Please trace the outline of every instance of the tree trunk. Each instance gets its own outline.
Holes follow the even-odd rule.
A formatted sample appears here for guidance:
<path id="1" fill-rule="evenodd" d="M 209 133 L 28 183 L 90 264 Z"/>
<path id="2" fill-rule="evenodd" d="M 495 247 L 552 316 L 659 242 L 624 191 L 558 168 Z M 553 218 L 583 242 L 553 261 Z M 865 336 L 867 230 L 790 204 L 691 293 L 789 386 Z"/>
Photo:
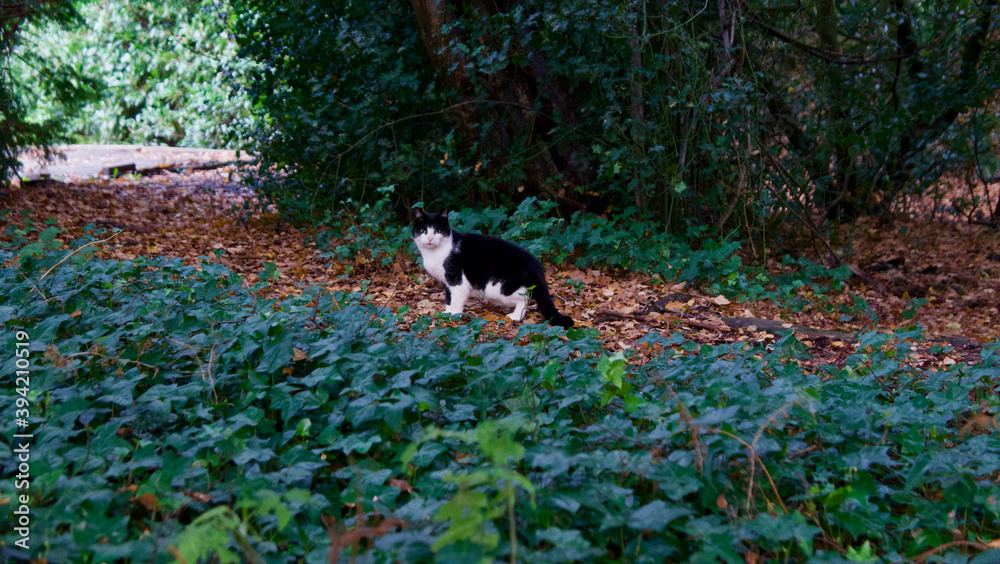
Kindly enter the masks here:
<path id="1" fill-rule="evenodd" d="M 506 186 L 509 194 L 541 195 L 551 199 L 567 200 L 562 189 L 565 182 L 584 184 L 589 182 L 590 171 L 577 139 L 564 148 L 558 147 L 552 131 L 557 125 L 555 116 L 569 128 L 576 127 L 570 94 L 549 74 L 547 62 L 540 53 L 532 51 L 525 66 L 510 65 L 492 74 L 476 73 L 473 78 L 467 70 L 472 62 L 452 46 L 469 40 L 453 28 L 446 32 L 444 27 L 463 18 L 483 20 L 506 11 L 508 3 L 482 0 L 471 0 L 463 4 L 453 0 L 411 0 L 425 47 L 443 85 L 457 92 L 462 102 L 450 110 L 449 117 L 460 136 L 465 149 L 471 151 L 477 140 L 481 141 L 480 150 L 492 163 L 492 171 L 500 170 L 499 160 L 522 149 L 537 148 L 526 152 L 530 155 L 522 165 L 526 179 L 524 187 Z M 479 45 L 499 51 L 500 44 L 513 38 L 484 34 L 478 39 Z"/>
<path id="2" fill-rule="evenodd" d="M 826 208 L 828 217 L 838 216 L 845 210 L 852 215 L 862 208 L 862 204 L 859 200 L 855 153 L 850 144 L 853 130 L 847 105 L 847 97 L 845 91 L 845 77 L 839 65 L 827 63 L 825 70 L 828 76 L 827 85 L 830 103 L 830 117 L 828 129 L 828 139 L 833 143 L 834 153 L 826 165 L 832 176 L 828 189 L 822 190 L 820 179 L 816 179 L 819 203 L 822 207 Z M 816 7 L 816 32 L 822 46 L 829 54 L 841 55 L 841 48 L 839 38 L 839 21 L 834 0 L 818 0 Z"/>
<path id="3" fill-rule="evenodd" d="M 630 45 L 632 51 L 630 79 L 630 107 L 632 147 L 634 160 L 637 163 L 642 161 L 646 154 L 645 139 L 646 135 L 645 130 L 644 102 L 642 78 L 641 74 L 643 66 L 642 58 L 645 41 L 645 3 L 641 14 L 637 12 L 631 32 Z M 646 209 L 648 202 L 648 193 L 641 171 L 636 168 L 633 172 L 635 187 L 634 197 L 636 205 L 639 209 Z"/>
<path id="4" fill-rule="evenodd" d="M 910 134 L 900 138 L 900 150 L 890 157 L 885 181 L 879 183 L 885 194 L 883 213 L 888 213 L 892 201 L 912 182 L 915 157 L 939 139 L 958 117 L 972 106 L 972 102 L 966 98 L 974 86 L 983 49 L 988 38 L 991 20 L 997 8 L 998 0 L 985 0 L 978 18 L 976 29 L 968 38 L 963 47 L 962 61 L 957 84 L 951 97 L 952 103 L 931 120 L 919 119 L 909 127 Z M 897 34 L 900 51 L 908 60 L 907 72 L 913 82 L 938 82 L 935 78 L 923 77 L 926 67 L 920 57 L 910 16 L 909 6 L 906 0 L 894 0 L 893 6 L 903 17 L 897 29 Z"/>

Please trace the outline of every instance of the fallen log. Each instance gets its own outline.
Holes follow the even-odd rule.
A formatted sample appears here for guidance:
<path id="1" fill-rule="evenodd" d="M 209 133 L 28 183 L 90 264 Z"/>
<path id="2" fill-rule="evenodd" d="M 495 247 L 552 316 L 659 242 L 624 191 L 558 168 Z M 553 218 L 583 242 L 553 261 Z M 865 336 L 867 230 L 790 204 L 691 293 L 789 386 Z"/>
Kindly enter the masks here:
<path id="1" fill-rule="evenodd" d="M 728 332 L 732 329 L 727 326 L 707 323 L 696 320 L 689 317 L 680 316 L 670 312 L 664 314 L 683 324 L 702 329 L 724 332 Z M 654 323 L 658 321 L 645 315 L 628 313 L 623 313 L 610 310 L 602 310 L 597 311 L 598 315 L 620 319 L 632 319 L 646 323 Z"/>

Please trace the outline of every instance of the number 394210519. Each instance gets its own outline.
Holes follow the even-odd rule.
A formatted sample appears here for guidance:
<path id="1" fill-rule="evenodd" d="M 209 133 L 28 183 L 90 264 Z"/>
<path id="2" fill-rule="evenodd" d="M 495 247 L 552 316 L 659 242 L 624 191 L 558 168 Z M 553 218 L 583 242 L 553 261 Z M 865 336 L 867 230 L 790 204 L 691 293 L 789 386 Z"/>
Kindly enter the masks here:
<path id="1" fill-rule="evenodd" d="M 27 333 L 23 331 L 17 331 L 15 335 L 16 339 L 14 355 L 15 353 L 16 378 L 15 380 L 16 392 L 20 397 L 16 398 L 15 403 L 16 408 L 15 417 L 20 418 L 26 418 L 28 415 L 28 409 L 30 402 L 28 398 L 30 383 L 29 377 L 30 371 L 29 348 L 29 337 Z"/>

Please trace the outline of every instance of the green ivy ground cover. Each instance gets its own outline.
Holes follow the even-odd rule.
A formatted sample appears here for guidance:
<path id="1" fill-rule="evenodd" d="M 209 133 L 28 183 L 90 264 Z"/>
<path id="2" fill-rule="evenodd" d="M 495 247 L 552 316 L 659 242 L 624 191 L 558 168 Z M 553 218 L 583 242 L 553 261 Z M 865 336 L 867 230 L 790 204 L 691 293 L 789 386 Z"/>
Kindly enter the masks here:
<path id="1" fill-rule="evenodd" d="M 332 545 L 359 562 L 611 562 L 743 562 L 750 558 L 791 562 L 902 561 L 934 550 L 928 561 L 985 563 L 1000 558 L 986 543 L 1000 536 L 1000 445 L 994 427 L 972 424 L 997 413 L 1000 345 L 985 346 L 980 364 L 924 371 L 907 362 L 909 334 L 865 336 L 843 365 L 806 373 L 793 360 L 807 353 L 791 336 L 771 347 L 699 346 L 681 337 L 650 334 L 638 345 L 656 351 L 645 364 L 601 349 L 598 332 L 523 325 L 519 343 L 493 339 L 480 320 L 421 319 L 414 328 L 400 328 L 395 313 L 367 304 L 361 295 L 333 295 L 308 287 L 302 297 L 276 302 L 255 297 L 226 267 L 206 262 L 195 268 L 167 258 L 112 261 L 67 254 L 50 229 L 27 247 L 0 249 L 0 319 L 3 323 L 2 441 L 18 449 L 13 433 L 30 431 L 30 487 L 16 492 L 17 458 L 1 458 L 0 521 L 17 524 L 20 494 L 29 495 L 30 550 L 20 550 L 18 531 L 3 527 L 3 552 L 56 562 L 328 562 Z M 30 383 L 14 385 L 15 353 L 19 342 L 29 342 Z M 28 428 L 16 428 L 17 409 L 27 409 Z"/>

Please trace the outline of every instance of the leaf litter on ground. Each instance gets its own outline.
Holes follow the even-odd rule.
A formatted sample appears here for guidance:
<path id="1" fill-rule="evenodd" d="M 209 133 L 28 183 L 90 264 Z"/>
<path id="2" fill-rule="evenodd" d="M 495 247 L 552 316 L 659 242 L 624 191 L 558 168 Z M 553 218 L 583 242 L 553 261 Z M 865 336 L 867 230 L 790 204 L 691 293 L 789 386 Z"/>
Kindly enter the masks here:
<path id="1" fill-rule="evenodd" d="M 728 342 L 773 343 L 783 330 L 791 330 L 810 347 L 809 365 L 842 363 L 853 347 L 854 336 L 876 328 L 884 333 L 922 323 L 929 341 L 915 344 L 914 356 L 926 366 L 976 360 L 979 343 L 1000 337 L 997 292 L 1000 288 L 1000 244 L 996 235 L 982 226 L 959 222 L 900 220 L 888 226 L 860 219 L 855 225 L 842 227 L 841 237 L 854 241 L 853 253 L 882 285 L 874 288 L 853 282 L 848 291 L 829 292 L 819 301 L 807 286 L 797 292 L 807 305 L 792 311 L 769 300 L 737 301 L 735 296 L 711 295 L 684 283 L 671 284 L 641 272 L 625 272 L 560 264 L 547 266 L 549 282 L 558 307 L 569 314 L 579 326 L 598 329 L 609 351 L 636 349 L 635 344 L 652 330 L 667 335 L 678 331 L 699 344 L 715 345 Z M 232 165 L 220 169 L 162 173 L 147 177 L 130 176 L 65 184 L 53 181 L 33 183 L 14 191 L 9 207 L 41 223 L 52 217 L 66 240 L 74 240 L 90 225 L 123 232 L 99 251 L 106 258 L 127 260 L 140 256 L 171 255 L 193 265 L 204 259 L 222 264 L 242 277 L 248 289 L 256 284 L 270 262 L 281 276 L 266 288 L 267 297 L 298 295 L 306 285 L 319 285 L 329 291 L 363 292 L 372 303 L 396 311 L 406 308 L 401 321 L 407 326 L 423 315 L 433 315 L 443 310 L 444 291 L 424 272 L 413 254 L 398 256 L 385 267 L 362 254 L 349 261 L 327 260 L 315 242 L 305 243 L 317 229 L 295 227 L 279 221 L 273 207 L 260 210 L 256 196 L 238 180 L 241 172 Z M 502 338 L 515 339 L 517 328 L 500 308 L 470 299 L 466 313 L 485 319 L 491 332 Z M 845 315 L 861 296 L 868 302 L 868 315 Z M 842 334 L 816 338 L 798 332 L 798 328 L 813 328 Z M 766 269 L 775 274 L 791 270 L 776 259 L 769 259 Z M 960 346 L 938 350 L 944 337 L 955 338 Z M 765 327 L 754 319 L 781 321 L 783 327 Z M 723 319 L 752 318 L 731 328 Z M 537 311 L 530 307 L 528 322 L 540 322 Z M 914 308 L 912 300 L 927 300 Z M 677 297 L 663 304 L 664 296 Z"/>

